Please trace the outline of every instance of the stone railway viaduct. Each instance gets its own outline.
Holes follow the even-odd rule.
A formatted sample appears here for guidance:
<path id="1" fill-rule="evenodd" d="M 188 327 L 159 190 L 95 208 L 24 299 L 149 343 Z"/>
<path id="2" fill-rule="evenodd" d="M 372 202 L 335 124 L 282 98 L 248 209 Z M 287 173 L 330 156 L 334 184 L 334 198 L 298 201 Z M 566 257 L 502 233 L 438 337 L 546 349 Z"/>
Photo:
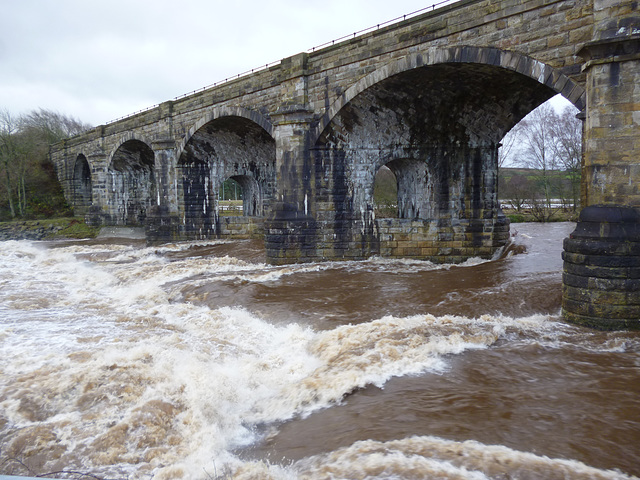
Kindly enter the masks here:
<path id="1" fill-rule="evenodd" d="M 640 324 L 640 139 L 640 16 L 637 0 L 463 0 L 437 9 L 312 52 L 298 54 L 270 67 L 97 128 L 53 146 L 50 152 L 69 202 L 93 224 L 144 226 L 149 240 L 264 236 L 268 260 L 274 264 L 337 259 L 361 259 L 376 255 L 454 262 L 477 256 L 489 258 L 509 240 L 509 226 L 497 202 L 497 159 L 501 138 L 530 111 L 559 92 L 579 109 L 584 123 L 582 195 L 583 217 L 572 237 L 565 242 L 564 313 L 571 320 L 603 328 Z M 384 164 L 395 174 L 398 188 L 398 219 L 374 218 L 373 197 L 375 175 Z M 223 182 L 231 177 L 243 186 L 243 217 L 221 216 L 217 197 Z"/>

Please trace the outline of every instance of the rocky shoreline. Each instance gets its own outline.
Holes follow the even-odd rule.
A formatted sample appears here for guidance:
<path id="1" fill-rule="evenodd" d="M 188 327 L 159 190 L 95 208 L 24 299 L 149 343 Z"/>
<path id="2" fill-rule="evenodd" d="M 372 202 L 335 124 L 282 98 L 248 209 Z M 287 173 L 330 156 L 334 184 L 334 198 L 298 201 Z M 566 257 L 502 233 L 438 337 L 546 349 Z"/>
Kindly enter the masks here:
<path id="1" fill-rule="evenodd" d="M 50 240 L 58 238 L 94 238 L 97 234 L 98 230 L 88 226 L 81 220 L 70 218 L 68 219 L 36 220 L 5 222 L 0 222 L 0 241 L 13 240 Z"/>
<path id="2" fill-rule="evenodd" d="M 26 221 L 21 224 L 6 224 L 0 225 L 0 240 L 42 240 L 48 237 L 56 236 L 56 235 L 63 227 L 57 225 L 41 226 L 28 225 Z"/>

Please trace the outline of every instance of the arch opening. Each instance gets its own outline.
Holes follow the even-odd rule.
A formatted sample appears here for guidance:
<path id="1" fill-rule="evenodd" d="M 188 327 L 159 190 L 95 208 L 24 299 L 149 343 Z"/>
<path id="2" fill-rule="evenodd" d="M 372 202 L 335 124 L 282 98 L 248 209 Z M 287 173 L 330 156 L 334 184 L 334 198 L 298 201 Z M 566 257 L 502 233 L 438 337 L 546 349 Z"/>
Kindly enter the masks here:
<path id="1" fill-rule="evenodd" d="M 515 220 L 547 221 L 551 219 L 558 220 L 575 220 L 580 209 L 582 154 L 583 117 L 575 106 L 558 94 L 535 109 L 509 131 L 500 142 L 499 159 L 499 198 L 505 212 Z"/>
<path id="2" fill-rule="evenodd" d="M 394 218 L 415 220 L 419 219 L 428 220 L 433 217 L 433 186 L 429 179 L 429 171 L 425 162 L 414 159 L 398 159 L 389 162 L 379 168 L 375 176 L 374 191 L 374 209 L 376 218 Z"/>
<path id="3" fill-rule="evenodd" d="M 373 188 L 373 193 L 374 211 L 376 218 L 398 218 L 398 190 L 396 174 L 387 166 L 383 165 L 378 170 L 375 176 Z"/>
<path id="4" fill-rule="evenodd" d="M 144 225 L 147 216 L 156 199 L 156 185 L 154 172 L 155 160 L 154 152 L 147 144 L 138 140 L 128 140 L 119 147 L 114 154 L 109 168 L 110 184 L 109 190 L 111 194 L 109 200 L 115 223 L 119 225 L 136 226 Z"/>
<path id="5" fill-rule="evenodd" d="M 259 184 L 257 180 L 251 176 L 247 175 L 233 175 L 223 182 L 219 194 L 219 207 L 222 212 L 226 211 L 232 215 L 240 215 L 248 217 L 258 217 L 263 216 L 262 197 Z"/>
<path id="6" fill-rule="evenodd" d="M 92 184 L 91 171 L 86 157 L 81 153 L 77 158 L 75 163 L 72 187 L 73 187 L 73 206 L 77 215 L 82 215 L 87 214 L 89 209 L 92 204 Z"/>

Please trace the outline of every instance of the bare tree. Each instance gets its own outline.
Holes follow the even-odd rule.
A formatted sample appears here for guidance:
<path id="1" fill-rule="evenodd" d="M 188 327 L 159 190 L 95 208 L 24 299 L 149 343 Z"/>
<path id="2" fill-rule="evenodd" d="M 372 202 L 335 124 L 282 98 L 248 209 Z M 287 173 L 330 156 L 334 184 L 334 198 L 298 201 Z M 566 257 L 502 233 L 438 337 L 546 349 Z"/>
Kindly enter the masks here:
<path id="1" fill-rule="evenodd" d="M 507 198 L 512 208 L 519 212 L 522 210 L 533 195 L 534 190 L 528 179 L 524 176 L 519 174 L 514 174 L 505 182 L 503 191 L 505 198 Z"/>
<path id="2" fill-rule="evenodd" d="M 17 138 L 18 132 L 18 121 L 11 113 L 4 109 L 0 110 L 0 166 L 2 169 L 2 175 L 7 195 L 10 212 L 12 218 L 16 218 L 16 207 L 14 199 L 14 189 L 17 175 L 16 168 L 20 154 L 20 146 Z"/>
<path id="3" fill-rule="evenodd" d="M 48 201 L 44 197 L 45 190 L 53 188 L 54 182 L 59 190 L 53 166 L 48 157 L 49 145 L 72 135 L 77 134 L 92 127 L 73 118 L 49 110 L 41 109 L 28 114 L 15 117 L 6 110 L 0 110 L 0 172 L 3 180 L 0 192 L 0 204 L 8 205 L 11 218 L 27 215 L 29 209 L 49 209 Z"/>
<path id="4" fill-rule="evenodd" d="M 502 168 L 514 163 L 516 161 L 518 152 L 519 138 L 522 127 L 520 123 L 518 123 L 505 135 L 501 142 L 498 154 L 498 168 Z"/>
<path id="5" fill-rule="evenodd" d="M 580 194 L 580 184 L 582 153 L 582 121 L 576 118 L 577 109 L 567 106 L 560 113 L 555 115 L 552 119 L 554 122 L 553 128 L 555 139 L 552 145 L 556 157 L 561 167 L 567 176 L 570 189 L 570 197 L 573 210 L 575 211 L 579 202 Z"/>
<path id="6" fill-rule="evenodd" d="M 48 145 L 69 137 L 77 135 L 92 128 L 91 125 L 82 122 L 70 116 L 64 115 L 54 111 L 41 108 L 33 111 L 21 119 L 21 126 L 23 130 L 30 130 L 38 132 L 40 139 Z"/>
<path id="7" fill-rule="evenodd" d="M 526 202 L 531 204 L 534 216 L 540 221 L 547 221 L 557 211 L 556 205 L 558 199 L 566 209 L 569 204 L 574 211 L 579 201 L 581 155 L 582 147 L 582 123 L 576 117 L 576 109 L 569 106 L 559 113 L 550 103 L 545 103 L 533 111 L 520 122 L 518 133 L 518 163 L 534 172 L 538 193 Z"/>
<path id="8" fill-rule="evenodd" d="M 554 145 L 555 140 L 553 128 L 555 112 L 552 106 L 546 103 L 534 110 L 521 121 L 521 136 L 523 143 L 523 152 L 522 161 L 525 166 L 538 172 L 537 179 L 542 194 L 542 198 L 547 208 L 551 209 L 552 191 L 552 171 L 558 170 L 558 162 L 554 152 Z"/>

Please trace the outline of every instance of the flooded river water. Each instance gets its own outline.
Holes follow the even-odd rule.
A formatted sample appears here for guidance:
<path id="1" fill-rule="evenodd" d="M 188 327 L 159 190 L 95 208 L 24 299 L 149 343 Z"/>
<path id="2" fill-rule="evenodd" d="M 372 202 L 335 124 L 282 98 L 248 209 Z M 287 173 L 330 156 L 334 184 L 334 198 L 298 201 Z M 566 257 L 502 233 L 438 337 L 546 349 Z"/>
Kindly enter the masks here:
<path id="1" fill-rule="evenodd" d="M 118 240 L 51 242 L 0 242 L 0 474 L 34 475 L 72 469 L 105 478 L 266 479 L 623 479 L 640 476 L 640 333 L 603 333 L 565 324 L 560 320 L 562 241 L 575 226 L 560 224 L 512 224 L 515 249 L 492 261 L 472 260 L 457 266 L 374 258 L 360 262 L 333 262 L 275 267 L 267 265 L 259 241 L 201 241 L 149 247 L 142 242 Z"/>

